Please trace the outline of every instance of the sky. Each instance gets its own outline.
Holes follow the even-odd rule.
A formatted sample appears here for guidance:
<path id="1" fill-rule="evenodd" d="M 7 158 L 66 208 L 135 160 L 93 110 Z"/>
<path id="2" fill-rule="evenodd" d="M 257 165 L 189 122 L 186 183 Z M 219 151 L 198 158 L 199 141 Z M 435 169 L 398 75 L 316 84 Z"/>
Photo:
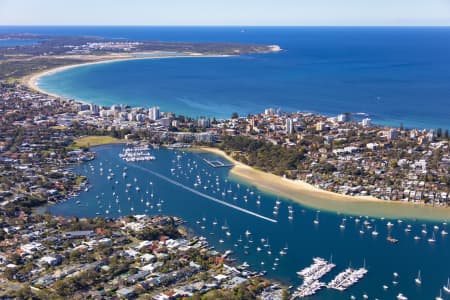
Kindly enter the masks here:
<path id="1" fill-rule="evenodd" d="M 125 0 L 0 0 L 0 25 L 161 25 L 192 25 L 283 26 L 450 26 L 450 0 Z"/>

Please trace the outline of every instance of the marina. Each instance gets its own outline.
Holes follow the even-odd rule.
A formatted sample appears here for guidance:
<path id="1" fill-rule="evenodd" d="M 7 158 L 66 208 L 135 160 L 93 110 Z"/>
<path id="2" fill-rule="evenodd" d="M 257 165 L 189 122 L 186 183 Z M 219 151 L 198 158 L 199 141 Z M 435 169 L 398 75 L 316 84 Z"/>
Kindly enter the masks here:
<path id="1" fill-rule="evenodd" d="M 88 189 L 71 199 L 48 207 L 49 211 L 57 215 L 98 216 L 110 217 L 134 214 L 164 214 L 178 216 L 186 220 L 187 229 L 196 235 L 207 239 L 211 247 L 227 254 L 226 260 L 235 265 L 248 265 L 251 270 L 296 287 L 292 294 L 301 297 L 312 295 L 313 299 L 362 299 L 365 294 L 370 298 L 393 299 L 400 293 L 411 299 L 422 299 L 435 297 L 442 288 L 444 299 L 447 295 L 450 260 L 448 235 L 439 233 L 448 228 L 446 223 L 425 222 L 421 220 L 402 220 L 355 216 L 312 210 L 284 198 L 262 192 L 249 183 L 237 180 L 229 175 L 229 168 L 215 168 L 204 162 L 203 158 L 213 161 L 220 159 L 213 154 L 179 150 L 153 149 L 149 151 L 158 159 L 136 163 L 123 161 L 118 155 L 124 150 L 119 144 L 96 147 L 97 159 L 76 167 L 78 173 L 89 178 Z M 361 261 L 364 256 L 368 265 L 360 268 L 347 267 L 350 261 Z M 299 267 L 311 264 L 311 258 L 315 258 L 316 267 L 297 274 Z M 419 287 L 415 281 L 419 271 L 423 284 Z M 387 262 L 378 253 L 384 253 L 393 259 Z M 318 257 L 328 257 L 333 252 L 333 262 Z M 388 242 L 388 237 L 399 239 L 398 243 Z M 373 230 L 379 235 L 372 235 Z M 416 241 L 415 236 L 422 238 Z M 435 242 L 427 241 L 434 238 Z"/>
<path id="2" fill-rule="evenodd" d="M 156 159 L 156 157 L 150 154 L 150 147 L 147 145 L 143 145 L 139 146 L 128 146 L 122 149 L 124 150 L 118 156 L 126 162 L 134 162 L 151 161 Z"/>

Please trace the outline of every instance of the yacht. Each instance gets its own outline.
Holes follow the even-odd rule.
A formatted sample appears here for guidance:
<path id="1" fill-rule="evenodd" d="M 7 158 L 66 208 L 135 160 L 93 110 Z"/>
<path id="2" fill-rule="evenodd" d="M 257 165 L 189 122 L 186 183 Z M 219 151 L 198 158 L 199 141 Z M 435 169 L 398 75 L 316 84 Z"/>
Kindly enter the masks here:
<path id="1" fill-rule="evenodd" d="M 439 296 L 438 296 L 434 299 L 439 300 L 443 300 L 442 295 L 442 291 L 440 288 L 439 292 Z"/>
<path id="2" fill-rule="evenodd" d="M 319 225 L 319 212 L 316 213 L 316 217 L 313 222 L 313 223 L 317 225 L 318 223 Z"/>
<path id="3" fill-rule="evenodd" d="M 407 300 L 408 298 L 401 293 L 399 293 L 396 298 L 399 300 Z"/>
<path id="4" fill-rule="evenodd" d="M 419 275 L 415 278 L 415 282 L 417 285 L 421 285 L 422 283 L 421 277 L 421 273 L 419 269 L 418 274 Z"/>
<path id="5" fill-rule="evenodd" d="M 378 236 L 379 233 L 377 231 L 375 226 L 374 232 L 373 230 L 372 233 L 373 236 Z"/>
<path id="6" fill-rule="evenodd" d="M 436 241 L 436 240 L 435 236 L 434 231 L 432 237 L 428 239 L 428 242 L 431 243 L 435 243 Z"/>
<path id="7" fill-rule="evenodd" d="M 448 294 L 450 294 L 450 278 L 448 278 L 447 285 L 445 285 L 443 286 L 443 290 Z"/>

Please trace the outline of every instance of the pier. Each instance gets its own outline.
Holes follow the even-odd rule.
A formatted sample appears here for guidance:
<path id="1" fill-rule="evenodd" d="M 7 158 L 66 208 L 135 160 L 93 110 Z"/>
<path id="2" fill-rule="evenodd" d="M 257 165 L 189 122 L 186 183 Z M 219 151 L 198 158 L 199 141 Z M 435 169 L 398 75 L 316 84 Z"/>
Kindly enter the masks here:
<path id="1" fill-rule="evenodd" d="M 210 160 L 203 158 L 203 161 L 209 165 L 214 168 L 229 167 L 231 167 L 235 164 L 229 163 L 225 163 L 221 161 L 217 160 Z"/>

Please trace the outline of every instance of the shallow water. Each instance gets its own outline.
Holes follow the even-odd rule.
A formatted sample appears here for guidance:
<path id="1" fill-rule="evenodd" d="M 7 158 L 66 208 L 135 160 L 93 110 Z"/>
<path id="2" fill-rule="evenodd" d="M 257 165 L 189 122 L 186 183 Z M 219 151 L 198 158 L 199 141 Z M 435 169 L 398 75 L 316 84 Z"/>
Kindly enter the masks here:
<path id="1" fill-rule="evenodd" d="M 367 276 L 347 291 L 342 293 L 330 290 L 321 290 L 313 299 L 348 299 L 352 294 L 360 298 L 366 292 L 370 298 L 391 299 L 400 292 L 412 299 L 428 299 L 436 296 L 450 274 L 450 239 L 436 231 L 436 241 L 433 245 L 426 241 L 432 234 L 434 225 L 444 228 L 442 224 L 427 222 L 427 236 L 421 235 L 422 221 L 406 221 L 389 220 L 394 224 L 390 234 L 401 241 L 397 245 L 386 242 L 388 233 L 387 220 L 371 219 L 372 230 L 364 229 L 364 234 L 359 233 L 364 217 L 358 225 L 354 217 L 346 216 L 345 229 L 339 229 L 344 215 L 322 211 L 318 213 L 319 225 L 312 224 L 317 212 L 286 199 L 262 192 L 251 184 L 235 180 L 226 168 L 213 168 L 203 162 L 202 158 L 225 160 L 213 154 L 164 150 L 151 150 L 158 160 L 136 164 L 124 163 L 118 156 L 122 148 L 121 144 L 96 147 L 97 159 L 89 163 L 78 166 L 76 171 L 88 176 L 92 187 L 75 198 L 48 208 L 53 214 L 85 216 L 114 216 L 144 213 L 173 215 L 182 217 L 197 235 L 205 235 L 213 246 L 222 251 L 229 249 L 234 251 L 234 257 L 242 262 L 247 261 L 254 270 L 268 270 L 268 276 L 295 286 L 301 282 L 296 276 L 295 272 L 311 263 L 312 257 L 319 256 L 327 259 L 332 255 L 337 267 L 323 279 L 327 282 L 349 265 L 361 266 L 365 258 L 369 272 Z M 192 188 L 201 193 L 276 220 L 274 223 L 203 197 L 180 186 Z M 417 287 L 413 281 L 420 268 L 424 285 Z M 267 253 L 268 247 L 264 247 L 261 238 L 269 240 L 271 255 Z M 393 286 L 393 272 L 399 272 L 398 285 Z M 280 202 L 277 217 L 273 213 L 277 198 Z M 292 220 L 288 219 L 288 208 L 289 204 L 294 211 Z M 278 252 L 288 245 L 287 256 L 280 256 Z M 220 227 L 226 223 L 229 227 L 230 237 Z M 202 179 L 202 184 L 195 187 L 194 183 L 197 175 Z M 276 258 L 280 258 L 276 270 L 271 270 Z M 371 233 L 375 226 L 380 235 L 374 237 Z M 404 230 L 409 223 L 413 230 L 407 234 Z M 109 168 L 114 174 L 111 180 L 107 179 Z M 391 287 L 385 292 L 382 288 L 383 283 Z M 413 239 L 414 234 L 423 237 L 418 241 Z M 176 181 L 178 186 L 160 176 Z M 247 239 L 245 230 L 250 230 L 251 234 Z M 218 191 L 216 185 L 216 175 L 219 181 Z M 257 205 L 258 194 L 262 204 Z M 126 193 L 126 183 L 131 185 Z M 153 206 L 145 206 L 148 200 Z M 262 251 L 258 252 L 256 247 L 262 247 Z M 123 178 L 124 166 L 127 174 Z M 203 185 L 208 185 L 208 189 L 204 190 Z M 245 245 L 249 247 L 246 254 Z M 117 195 L 119 203 L 114 199 Z M 243 243 L 238 242 L 240 236 Z M 158 202 L 161 208 L 158 212 Z"/>

